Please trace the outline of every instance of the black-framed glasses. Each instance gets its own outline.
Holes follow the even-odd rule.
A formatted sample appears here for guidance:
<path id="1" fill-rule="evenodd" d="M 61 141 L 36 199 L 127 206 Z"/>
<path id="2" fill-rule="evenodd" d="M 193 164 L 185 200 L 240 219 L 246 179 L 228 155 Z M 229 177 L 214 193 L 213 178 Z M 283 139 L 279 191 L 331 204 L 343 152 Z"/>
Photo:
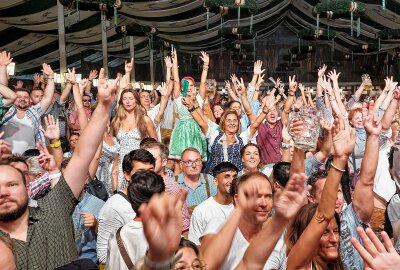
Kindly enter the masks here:
<path id="1" fill-rule="evenodd" d="M 174 266 L 173 270 L 190 270 L 188 269 L 195 270 L 204 270 L 206 266 L 206 265 L 203 260 L 195 259 L 190 265 L 187 263 L 183 262 L 179 262 Z"/>
<path id="2" fill-rule="evenodd" d="M 184 166 L 190 167 L 194 165 L 198 166 L 198 165 L 202 164 L 202 163 L 201 159 L 198 159 L 194 161 L 188 160 L 190 161 L 181 161 L 186 165 Z"/>

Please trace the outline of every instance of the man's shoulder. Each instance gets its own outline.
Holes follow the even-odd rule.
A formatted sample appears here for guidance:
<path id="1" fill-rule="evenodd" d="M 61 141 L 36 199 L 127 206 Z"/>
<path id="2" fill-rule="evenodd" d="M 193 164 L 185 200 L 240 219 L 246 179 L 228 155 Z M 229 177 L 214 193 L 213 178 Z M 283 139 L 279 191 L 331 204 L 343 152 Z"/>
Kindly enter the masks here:
<path id="1" fill-rule="evenodd" d="M 131 207 L 129 203 L 124 197 L 119 194 L 115 194 L 109 198 L 104 204 L 100 212 L 100 214 L 107 211 L 115 210 L 123 208 L 128 205 Z"/>

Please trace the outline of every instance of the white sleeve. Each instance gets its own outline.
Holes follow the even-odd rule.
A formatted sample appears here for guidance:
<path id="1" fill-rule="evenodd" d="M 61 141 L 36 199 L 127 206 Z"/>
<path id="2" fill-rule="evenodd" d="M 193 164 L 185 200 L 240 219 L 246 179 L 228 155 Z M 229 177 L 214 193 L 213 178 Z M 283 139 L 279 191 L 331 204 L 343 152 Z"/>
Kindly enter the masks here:
<path id="1" fill-rule="evenodd" d="M 108 246 L 108 241 L 111 234 L 115 232 L 119 228 L 126 224 L 124 221 L 115 209 L 110 207 L 105 208 L 103 207 L 98 220 L 97 248 L 97 256 L 100 263 L 106 263 L 107 250 Z"/>
<path id="2" fill-rule="evenodd" d="M 199 239 L 204 231 L 204 224 L 202 224 L 201 211 L 195 211 L 199 209 L 196 207 L 193 212 L 191 218 L 188 236 L 188 239 L 194 243 L 199 246 L 201 244 Z"/>
<path id="3" fill-rule="evenodd" d="M 211 219 L 208 223 L 203 233 L 200 237 L 199 239 L 201 242 L 202 237 L 203 237 L 210 234 L 217 234 L 224 224 L 225 224 L 226 220 L 222 218 L 218 217 Z"/>
<path id="4" fill-rule="evenodd" d="M 198 102 L 200 107 L 203 108 L 204 104 L 204 99 L 199 95 L 201 94 L 197 94 L 196 97 L 197 102 Z"/>
<path id="5" fill-rule="evenodd" d="M 208 127 L 206 137 L 211 147 L 213 145 L 214 141 L 219 134 L 219 133 L 216 129 L 212 128 L 209 124 Z"/>
<path id="6" fill-rule="evenodd" d="M 250 135 L 250 125 L 246 130 L 241 133 L 240 136 L 243 141 L 244 146 L 245 145 L 250 142 L 254 142 L 258 134 L 258 129 L 252 137 Z"/>

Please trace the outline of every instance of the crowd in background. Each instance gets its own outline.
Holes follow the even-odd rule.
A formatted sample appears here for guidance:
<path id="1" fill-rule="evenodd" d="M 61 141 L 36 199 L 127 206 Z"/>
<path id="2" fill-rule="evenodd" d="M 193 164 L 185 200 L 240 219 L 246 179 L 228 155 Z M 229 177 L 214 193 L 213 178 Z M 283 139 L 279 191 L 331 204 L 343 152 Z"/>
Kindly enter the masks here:
<path id="1" fill-rule="evenodd" d="M 10 86 L 7 65 L 13 61 L 9 52 L 0 52 L 0 255 L 2 269 L 153 269 L 158 270 L 213 269 L 397 269 L 400 264 L 400 143 L 400 89 L 392 76 L 385 78 L 385 88 L 373 94 L 366 90 L 364 81 L 351 96 L 344 96 L 340 89 L 340 73 L 321 65 L 315 82 L 316 94 L 296 80 L 296 75 L 289 76 L 286 86 L 277 77 L 272 88 L 265 89 L 263 61 L 255 61 L 252 80 L 248 83 L 233 73 L 222 89 L 208 81 L 209 57 L 205 51 L 200 53 L 202 66 L 199 83 L 179 72 L 178 53 L 174 50 L 165 59 L 166 81 L 155 84 L 153 90 L 135 89 L 131 77 L 133 61 L 125 61 L 125 73 L 118 73 L 116 80 L 107 80 L 103 69 L 90 71 L 86 78 L 77 81 L 75 69 L 67 69 L 65 88 L 56 92 L 53 69 L 45 63 L 33 79 L 33 88 L 27 89 L 21 80 L 14 86 Z M 93 85 L 93 79 L 98 79 L 97 90 Z"/>

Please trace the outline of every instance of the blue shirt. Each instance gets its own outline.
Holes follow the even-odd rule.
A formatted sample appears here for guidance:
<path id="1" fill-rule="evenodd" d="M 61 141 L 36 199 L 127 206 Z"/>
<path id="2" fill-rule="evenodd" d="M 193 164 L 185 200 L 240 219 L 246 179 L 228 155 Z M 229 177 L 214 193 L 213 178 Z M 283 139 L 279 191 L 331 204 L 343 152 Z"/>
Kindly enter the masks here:
<path id="1" fill-rule="evenodd" d="M 75 208 L 73 214 L 73 218 L 75 237 L 75 242 L 80 260 L 85 258 L 90 259 L 95 263 L 98 262 L 96 250 L 96 244 L 97 240 L 96 235 L 93 230 L 89 229 L 84 226 L 84 218 L 79 213 L 89 213 L 93 214 L 98 220 L 100 210 L 105 203 L 105 202 L 98 198 L 92 195 L 85 191 L 85 195 Z"/>
<path id="2" fill-rule="evenodd" d="M 200 174 L 200 178 L 198 183 L 194 189 L 191 188 L 186 182 L 184 178 L 184 174 L 182 172 L 178 177 L 177 181 L 179 185 L 187 189 L 188 190 L 188 194 L 186 199 L 186 203 L 188 207 L 195 205 L 198 205 L 204 201 L 208 198 L 207 193 L 206 184 L 207 186 L 206 181 L 204 175 L 205 174 Z M 217 192 L 217 188 L 214 182 L 214 180 L 213 176 L 209 175 L 207 175 L 210 194 L 209 197 L 214 196 L 215 196 Z"/>
<path id="3" fill-rule="evenodd" d="M 351 243 L 351 238 L 355 237 L 361 244 L 362 242 L 356 230 L 357 227 L 365 227 L 362 222 L 357 215 L 353 208 L 352 203 L 343 210 L 341 215 L 340 242 L 340 253 L 343 263 L 345 270 L 355 270 L 364 269 L 363 260 L 358 253 Z"/>

